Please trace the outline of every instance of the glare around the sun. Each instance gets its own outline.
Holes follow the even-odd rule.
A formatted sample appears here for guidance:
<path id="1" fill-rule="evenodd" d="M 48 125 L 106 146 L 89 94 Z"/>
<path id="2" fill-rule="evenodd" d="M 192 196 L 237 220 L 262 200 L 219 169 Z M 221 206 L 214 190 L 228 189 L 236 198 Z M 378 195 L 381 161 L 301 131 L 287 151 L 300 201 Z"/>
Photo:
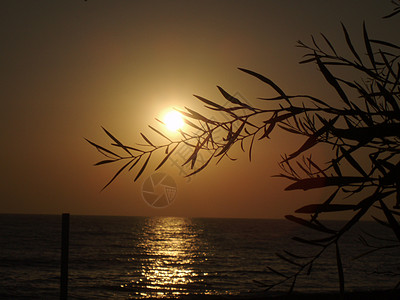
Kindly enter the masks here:
<path id="1" fill-rule="evenodd" d="M 164 120 L 163 120 L 169 130 L 174 131 L 175 131 L 182 128 L 184 124 L 184 122 L 182 116 L 179 112 L 175 111 L 170 111 L 165 115 Z"/>

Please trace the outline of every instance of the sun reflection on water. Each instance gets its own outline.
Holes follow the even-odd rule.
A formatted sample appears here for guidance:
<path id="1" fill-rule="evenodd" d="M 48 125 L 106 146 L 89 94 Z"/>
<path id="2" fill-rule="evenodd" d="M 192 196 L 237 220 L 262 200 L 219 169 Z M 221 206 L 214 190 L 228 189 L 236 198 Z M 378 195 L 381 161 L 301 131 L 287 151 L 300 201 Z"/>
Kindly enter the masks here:
<path id="1" fill-rule="evenodd" d="M 129 287 L 140 298 L 160 298 L 190 294 L 190 288 L 204 283 L 204 278 L 208 274 L 201 271 L 201 263 L 207 260 L 206 254 L 203 250 L 208 248 L 204 240 L 201 238 L 199 229 L 192 226 L 190 219 L 172 217 L 168 218 L 147 218 L 143 227 L 143 231 L 137 247 L 140 251 L 136 258 L 132 258 L 135 266 L 141 269 L 134 272 L 137 275 L 127 284 L 120 287 Z M 211 292 L 205 291 L 206 295 Z"/>

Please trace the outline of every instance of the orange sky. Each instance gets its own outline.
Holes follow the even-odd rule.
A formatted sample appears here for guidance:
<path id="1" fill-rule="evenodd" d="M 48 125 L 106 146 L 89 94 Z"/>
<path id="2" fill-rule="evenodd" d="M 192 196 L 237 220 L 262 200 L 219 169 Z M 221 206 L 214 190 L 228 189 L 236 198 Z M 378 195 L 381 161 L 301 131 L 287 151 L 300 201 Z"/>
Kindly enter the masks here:
<path id="1" fill-rule="evenodd" d="M 99 126 L 106 128 L 126 143 L 133 145 L 140 140 L 139 131 L 151 135 L 147 124 L 158 124 L 153 120 L 168 108 L 188 106 L 198 109 L 199 105 L 192 93 L 223 102 L 215 86 L 220 85 L 233 94 L 237 93 L 252 105 L 258 105 L 256 97 L 276 96 L 271 90 L 235 68 L 242 67 L 261 73 L 271 78 L 289 93 L 311 93 L 322 98 L 334 99 L 334 92 L 325 84 L 314 65 L 297 65 L 304 52 L 294 46 L 297 40 L 309 41 L 310 35 L 322 32 L 341 49 L 345 49 L 340 22 L 345 23 L 357 46 L 362 36 L 362 20 L 366 21 L 370 36 L 395 42 L 396 19 L 384 20 L 379 18 L 393 9 L 389 1 L 113 1 L 3 1 L 1 22 L 1 106 L 2 168 L 0 185 L 2 192 L 0 213 L 58 213 L 114 215 L 165 215 L 180 216 L 280 218 L 301 206 L 325 197 L 329 191 L 299 192 L 283 192 L 284 187 L 289 183 L 270 177 L 279 171 L 277 164 L 281 153 L 290 152 L 297 147 L 288 135 L 276 134 L 269 140 L 256 145 L 253 161 L 249 162 L 246 153 L 237 155 L 238 162 L 223 161 L 219 166 L 213 165 L 187 182 L 181 175 L 178 167 L 166 164 L 163 170 L 175 179 L 178 193 L 174 203 L 166 209 L 154 209 L 144 202 L 140 194 L 143 182 L 152 172 L 151 168 L 134 184 L 134 174 L 123 174 L 105 191 L 99 192 L 118 168 L 110 166 L 92 167 L 103 157 L 84 141 L 85 137 L 101 144 L 110 142 Z M 316 155 L 322 158 L 330 154 L 317 151 Z"/>

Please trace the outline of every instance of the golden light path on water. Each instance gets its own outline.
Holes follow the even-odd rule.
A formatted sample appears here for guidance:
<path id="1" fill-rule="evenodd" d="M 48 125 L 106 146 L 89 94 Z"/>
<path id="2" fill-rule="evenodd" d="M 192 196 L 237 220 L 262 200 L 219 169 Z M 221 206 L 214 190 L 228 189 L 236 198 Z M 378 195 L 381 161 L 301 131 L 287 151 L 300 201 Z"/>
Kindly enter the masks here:
<path id="1" fill-rule="evenodd" d="M 141 241 L 137 246 L 141 249 L 142 256 L 140 266 L 140 274 L 133 279 L 129 285 L 138 287 L 137 295 L 141 298 L 160 298 L 187 295 L 191 294 L 190 286 L 195 286 L 204 285 L 204 279 L 208 274 L 201 270 L 201 265 L 208 259 L 206 252 L 208 245 L 201 236 L 201 230 L 192 225 L 190 219 L 170 217 L 172 218 L 148 218 L 144 226 Z M 202 295 L 214 293 L 210 290 L 203 290 Z"/>

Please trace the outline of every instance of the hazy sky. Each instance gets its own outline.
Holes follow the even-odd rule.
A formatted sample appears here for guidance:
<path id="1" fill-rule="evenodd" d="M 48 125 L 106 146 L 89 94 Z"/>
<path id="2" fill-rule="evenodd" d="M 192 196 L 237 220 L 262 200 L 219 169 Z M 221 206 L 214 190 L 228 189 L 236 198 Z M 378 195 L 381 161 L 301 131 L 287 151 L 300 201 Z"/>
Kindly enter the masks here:
<path id="1" fill-rule="evenodd" d="M 223 102 L 215 85 L 220 85 L 254 105 L 258 104 L 256 97 L 276 96 L 273 91 L 237 69 L 242 67 L 254 70 L 271 78 L 289 93 L 312 93 L 317 96 L 335 99 L 334 94 L 321 78 L 315 65 L 298 65 L 304 51 L 295 47 L 297 40 L 310 41 L 310 36 L 322 32 L 341 49 L 345 49 L 340 21 L 346 25 L 356 44 L 361 50 L 362 22 L 366 21 L 370 36 L 398 43 L 398 19 L 381 20 L 381 17 L 393 10 L 390 1 L 375 0 L 363 1 L 135 1 L 11 1 L 2 1 L 0 22 L 1 54 L 0 58 L 1 96 L 1 213 L 58 213 L 116 215 L 169 215 L 176 216 L 280 218 L 302 205 L 321 200 L 327 193 L 323 191 L 305 192 L 283 192 L 287 182 L 270 177 L 280 171 L 276 165 L 282 152 L 290 152 L 297 147 L 287 136 L 276 134 L 271 140 L 256 144 L 253 161 L 249 163 L 247 153 L 239 154 L 236 162 L 224 161 L 217 166 L 213 165 L 188 181 L 180 175 L 181 170 L 168 162 L 163 170 L 176 181 L 178 193 L 174 203 L 166 209 L 154 209 L 144 202 L 141 196 L 142 183 L 153 171 L 149 168 L 137 182 L 133 184 L 134 173 L 121 175 L 107 190 L 99 191 L 119 167 L 106 166 L 92 167 L 102 157 L 85 141 L 85 137 L 101 144 L 110 143 L 100 127 L 105 127 L 128 145 L 140 142 L 139 131 L 151 135 L 147 124 L 157 124 L 153 119 L 172 106 L 200 108 L 192 93 Z M 315 155 L 322 157 L 330 155 L 321 151 Z"/>

